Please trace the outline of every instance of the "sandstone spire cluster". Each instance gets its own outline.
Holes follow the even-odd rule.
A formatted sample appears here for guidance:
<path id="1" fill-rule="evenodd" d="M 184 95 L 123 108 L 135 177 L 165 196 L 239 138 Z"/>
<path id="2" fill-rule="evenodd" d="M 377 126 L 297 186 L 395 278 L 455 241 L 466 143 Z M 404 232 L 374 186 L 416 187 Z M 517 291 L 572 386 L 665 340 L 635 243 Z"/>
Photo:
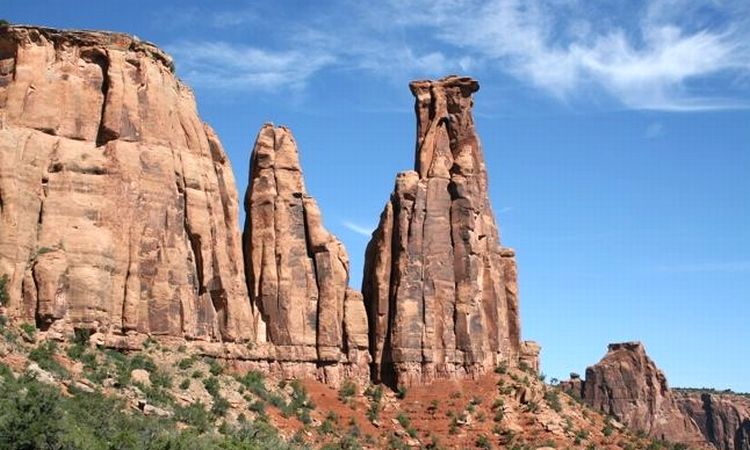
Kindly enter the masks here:
<path id="1" fill-rule="evenodd" d="M 516 363 L 521 348 L 516 267 L 513 250 L 502 247 L 489 199 L 485 163 L 472 115 L 472 95 L 480 87 L 474 79 L 451 76 L 437 81 L 415 81 L 409 86 L 416 98 L 417 134 L 415 169 L 398 174 L 394 191 L 381 216 L 380 222 L 367 248 L 363 285 L 363 293 L 368 310 L 374 379 L 391 384 L 425 383 L 435 378 L 473 375 L 487 371 L 502 361 Z"/>
<path id="2" fill-rule="evenodd" d="M 472 95 L 479 88 L 476 80 L 452 76 L 436 81 L 417 81 L 410 85 L 416 98 L 417 144 L 415 171 L 402 173 L 367 251 L 363 296 L 349 287 L 349 259 L 343 244 L 324 228 L 318 205 L 306 192 L 296 144 L 288 128 L 265 125 L 258 134 L 251 158 L 244 236 L 238 228 L 238 198 L 230 164 L 215 133 L 199 118 L 191 91 L 174 76 L 170 57 L 149 43 L 121 34 L 17 26 L 1 28 L 0 44 L 0 272 L 10 275 L 8 314 L 61 336 L 81 327 L 95 332 L 103 344 L 136 349 L 147 335 L 192 341 L 201 352 L 289 376 L 313 375 L 335 384 L 345 377 L 372 378 L 392 384 L 424 383 L 438 377 L 475 376 L 502 362 L 524 363 L 538 370 L 538 345 L 521 342 L 514 251 L 502 247 L 490 204 L 485 163 L 472 118 Z"/>

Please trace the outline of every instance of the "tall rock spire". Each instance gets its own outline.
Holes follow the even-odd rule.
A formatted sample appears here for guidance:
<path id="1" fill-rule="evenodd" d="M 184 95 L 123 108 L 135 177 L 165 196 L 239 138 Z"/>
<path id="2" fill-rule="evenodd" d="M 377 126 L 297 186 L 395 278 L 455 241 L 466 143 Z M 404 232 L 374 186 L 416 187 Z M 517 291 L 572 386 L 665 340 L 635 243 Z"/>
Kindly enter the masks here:
<path id="1" fill-rule="evenodd" d="M 473 94 L 480 86 L 471 78 L 450 76 L 436 81 L 415 81 L 409 85 L 416 98 L 417 134 L 415 170 L 401 173 L 396 178 L 395 189 L 367 248 L 363 282 L 363 289 L 370 325 L 370 347 L 373 358 L 373 379 L 390 384 L 408 385 L 428 382 L 435 378 L 470 376 L 485 372 L 501 361 L 517 363 L 521 345 L 514 252 L 501 246 L 488 195 L 487 176 L 484 159 L 472 116 Z"/>
<path id="2" fill-rule="evenodd" d="M 251 301 L 254 311 L 258 342 L 270 348 L 275 360 L 288 364 L 300 363 L 329 369 L 322 377 L 335 383 L 342 376 L 359 376 L 358 371 L 366 375 L 368 359 L 367 348 L 367 321 L 361 294 L 348 288 L 349 274 L 349 259 L 343 244 L 323 227 L 320 211 L 314 199 L 306 192 L 296 144 L 289 129 L 265 124 L 259 132 L 251 158 L 250 180 L 245 202 L 247 216 L 244 237 L 245 269 Z"/>

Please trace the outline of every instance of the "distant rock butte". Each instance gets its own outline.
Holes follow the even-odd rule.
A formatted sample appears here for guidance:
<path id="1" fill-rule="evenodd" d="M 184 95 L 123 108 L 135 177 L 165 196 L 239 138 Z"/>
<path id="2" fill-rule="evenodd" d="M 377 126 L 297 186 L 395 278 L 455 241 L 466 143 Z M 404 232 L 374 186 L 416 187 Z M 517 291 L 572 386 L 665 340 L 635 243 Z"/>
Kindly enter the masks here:
<path id="1" fill-rule="evenodd" d="M 171 73 L 171 58 L 152 45 L 123 34 L 81 31 L 63 31 L 32 27 L 4 27 L 0 36 L 0 271 L 10 275 L 11 314 L 44 328 L 86 328 L 118 333 L 135 332 L 203 340 L 244 341 L 252 338 L 239 230 L 237 195 L 231 166 L 215 133 L 199 119 L 192 93 Z"/>
<path id="2" fill-rule="evenodd" d="M 478 82 L 470 78 L 451 76 L 439 80 L 411 82 L 410 88 L 416 98 L 417 138 L 414 170 L 397 175 L 394 191 L 367 248 L 363 282 L 363 293 L 369 317 L 374 379 L 393 385 L 408 385 L 425 383 L 437 378 L 473 376 L 486 372 L 502 361 L 517 364 L 521 349 L 516 264 L 513 250 L 502 247 L 489 200 L 487 176 L 484 159 L 472 116 L 472 94 L 479 89 Z M 539 348 L 530 348 L 532 355 Z"/>
<path id="3" fill-rule="evenodd" d="M 296 370 L 310 365 L 322 367 L 324 378 L 341 379 L 344 375 L 368 378 L 367 319 L 361 294 L 349 288 L 349 259 L 343 244 L 323 227 L 321 213 L 315 200 L 307 194 L 294 138 L 288 129 L 267 124 L 259 132 L 251 158 L 250 180 L 245 202 L 247 217 L 244 235 L 245 265 L 258 343 L 268 343 L 273 348 L 272 359 Z"/>
<path id="4" fill-rule="evenodd" d="M 653 438 L 688 444 L 704 444 L 705 440 L 695 421 L 680 409 L 674 394 L 669 388 L 665 376 L 648 356 L 641 342 L 610 343 L 608 353 L 595 365 L 587 368 L 584 382 L 576 379 L 564 384 L 569 388 L 580 387 L 582 400 L 593 408 L 612 416 L 632 429 L 642 431 Z"/>

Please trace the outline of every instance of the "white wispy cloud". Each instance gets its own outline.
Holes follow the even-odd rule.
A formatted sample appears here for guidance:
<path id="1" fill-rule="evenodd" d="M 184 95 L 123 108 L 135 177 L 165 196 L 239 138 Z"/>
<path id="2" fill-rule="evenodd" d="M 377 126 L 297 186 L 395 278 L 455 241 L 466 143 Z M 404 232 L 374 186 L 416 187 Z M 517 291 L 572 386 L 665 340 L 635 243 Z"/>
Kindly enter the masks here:
<path id="1" fill-rule="evenodd" d="M 342 225 L 349 230 L 366 237 L 370 237 L 375 227 L 370 227 L 364 226 L 354 223 L 350 221 L 342 221 Z"/>
<path id="2" fill-rule="evenodd" d="M 437 35 L 447 42 L 453 42 L 491 62 L 498 68 L 525 80 L 559 98 L 566 99 L 598 88 L 630 108 L 681 111 L 747 107 L 744 101 L 696 94 L 689 89 L 688 82 L 714 75 L 735 72 L 750 73 L 750 48 L 746 43 L 749 33 L 729 24 L 718 30 L 704 28 L 693 30 L 681 24 L 692 19 L 687 13 L 697 14 L 690 7 L 683 9 L 684 14 L 677 13 L 684 1 L 672 0 L 654 0 L 638 20 L 628 28 L 614 24 L 604 29 L 596 29 L 597 16 L 587 16 L 587 3 L 574 1 L 514 0 L 495 0 L 480 2 L 465 0 L 454 10 L 446 10 L 439 5 L 431 9 Z M 744 8 L 737 21 L 749 19 L 750 9 Z M 423 23 L 424 17 L 414 17 L 415 23 Z M 403 8 L 404 2 L 395 2 Z M 430 9 L 426 1 L 423 6 Z"/>
<path id="3" fill-rule="evenodd" d="M 296 50 L 272 51 L 255 47 L 224 42 L 202 42 L 188 41 L 167 46 L 167 50 L 177 59 L 181 75 L 195 85 L 223 89 L 264 89 L 269 90 L 290 88 L 295 89 L 302 88 L 309 79 L 319 71 L 335 62 L 336 57 L 324 51 L 306 51 Z"/>
<path id="4" fill-rule="evenodd" d="M 749 107 L 746 97 L 706 89 L 705 79 L 723 77 L 721 86 L 732 85 L 731 79 L 750 79 L 750 4 L 745 0 L 652 0 L 648 2 L 627 2 L 627 6 L 610 3 L 606 7 L 579 0 L 387 0 L 375 6 L 338 2 L 316 9 L 316 14 L 303 19 L 279 18 L 288 21 L 266 29 L 280 31 L 274 37 L 275 49 L 224 42 L 180 42 L 170 47 L 189 80 L 214 87 L 240 89 L 299 88 L 326 68 L 364 72 L 388 78 L 437 75 L 470 70 L 508 74 L 565 102 L 604 94 L 628 108 L 674 111 L 694 111 Z M 240 10 L 211 15 L 212 23 L 224 27 L 239 26 L 256 17 L 251 11 Z"/>

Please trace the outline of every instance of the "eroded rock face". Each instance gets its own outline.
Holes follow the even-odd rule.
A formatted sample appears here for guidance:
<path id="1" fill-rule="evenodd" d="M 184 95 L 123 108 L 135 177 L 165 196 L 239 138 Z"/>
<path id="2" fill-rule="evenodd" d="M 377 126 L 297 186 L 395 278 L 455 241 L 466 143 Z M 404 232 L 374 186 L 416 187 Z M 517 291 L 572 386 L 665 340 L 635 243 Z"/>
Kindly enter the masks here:
<path id="1" fill-rule="evenodd" d="M 43 327 L 89 328 L 110 333 L 136 332 L 217 341 L 251 340 L 255 337 L 243 270 L 236 189 L 230 164 L 214 132 L 199 118 L 192 93 L 171 72 L 171 58 L 152 45 L 122 34 L 5 26 L 0 32 L 0 272 L 10 275 L 10 314 Z"/>
<path id="2" fill-rule="evenodd" d="M 259 132 L 251 159 L 250 183 L 245 201 L 247 216 L 244 237 L 245 267 L 258 342 L 274 348 L 274 360 L 282 362 L 314 363 L 320 366 L 337 366 L 344 362 L 345 376 L 366 376 L 369 357 L 367 350 L 367 319 L 361 294 L 348 288 L 349 262 L 347 253 L 341 242 L 324 228 L 320 211 L 314 199 L 307 194 L 294 138 L 288 129 L 267 124 Z M 338 377 L 337 371 L 331 370 L 324 378 Z"/>
<path id="3" fill-rule="evenodd" d="M 501 361 L 518 362 L 520 342 L 516 265 L 513 250 L 502 247 L 489 200 L 485 162 L 472 117 L 472 95 L 480 87 L 474 79 L 451 76 L 437 81 L 416 81 L 409 85 L 416 98 L 417 134 L 415 170 L 401 173 L 397 177 L 394 190 L 367 249 L 363 283 L 363 292 L 370 322 L 370 346 L 373 358 L 373 379 L 387 383 L 405 385 L 424 383 L 436 378 L 472 376 L 489 370 Z"/>
<path id="4" fill-rule="evenodd" d="M 688 444 L 701 444 L 705 441 L 695 421 L 681 411 L 674 395 L 668 386 L 665 376 L 648 356 L 642 344 L 638 342 L 609 344 L 609 351 L 599 363 L 587 368 L 582 390 L 582 399 L 592 407 L 612 416 L 632 429 L 642 431 L 655 438 Z"/>
<path id="5" fill-rule="evenodd" d="M 697 423 L 706 440 L 721 450 L 750 450 L 750 398 L 732 394 L 706 393 L 687 393 L 679 392 L 675 394 L 680 408 Z"/>

